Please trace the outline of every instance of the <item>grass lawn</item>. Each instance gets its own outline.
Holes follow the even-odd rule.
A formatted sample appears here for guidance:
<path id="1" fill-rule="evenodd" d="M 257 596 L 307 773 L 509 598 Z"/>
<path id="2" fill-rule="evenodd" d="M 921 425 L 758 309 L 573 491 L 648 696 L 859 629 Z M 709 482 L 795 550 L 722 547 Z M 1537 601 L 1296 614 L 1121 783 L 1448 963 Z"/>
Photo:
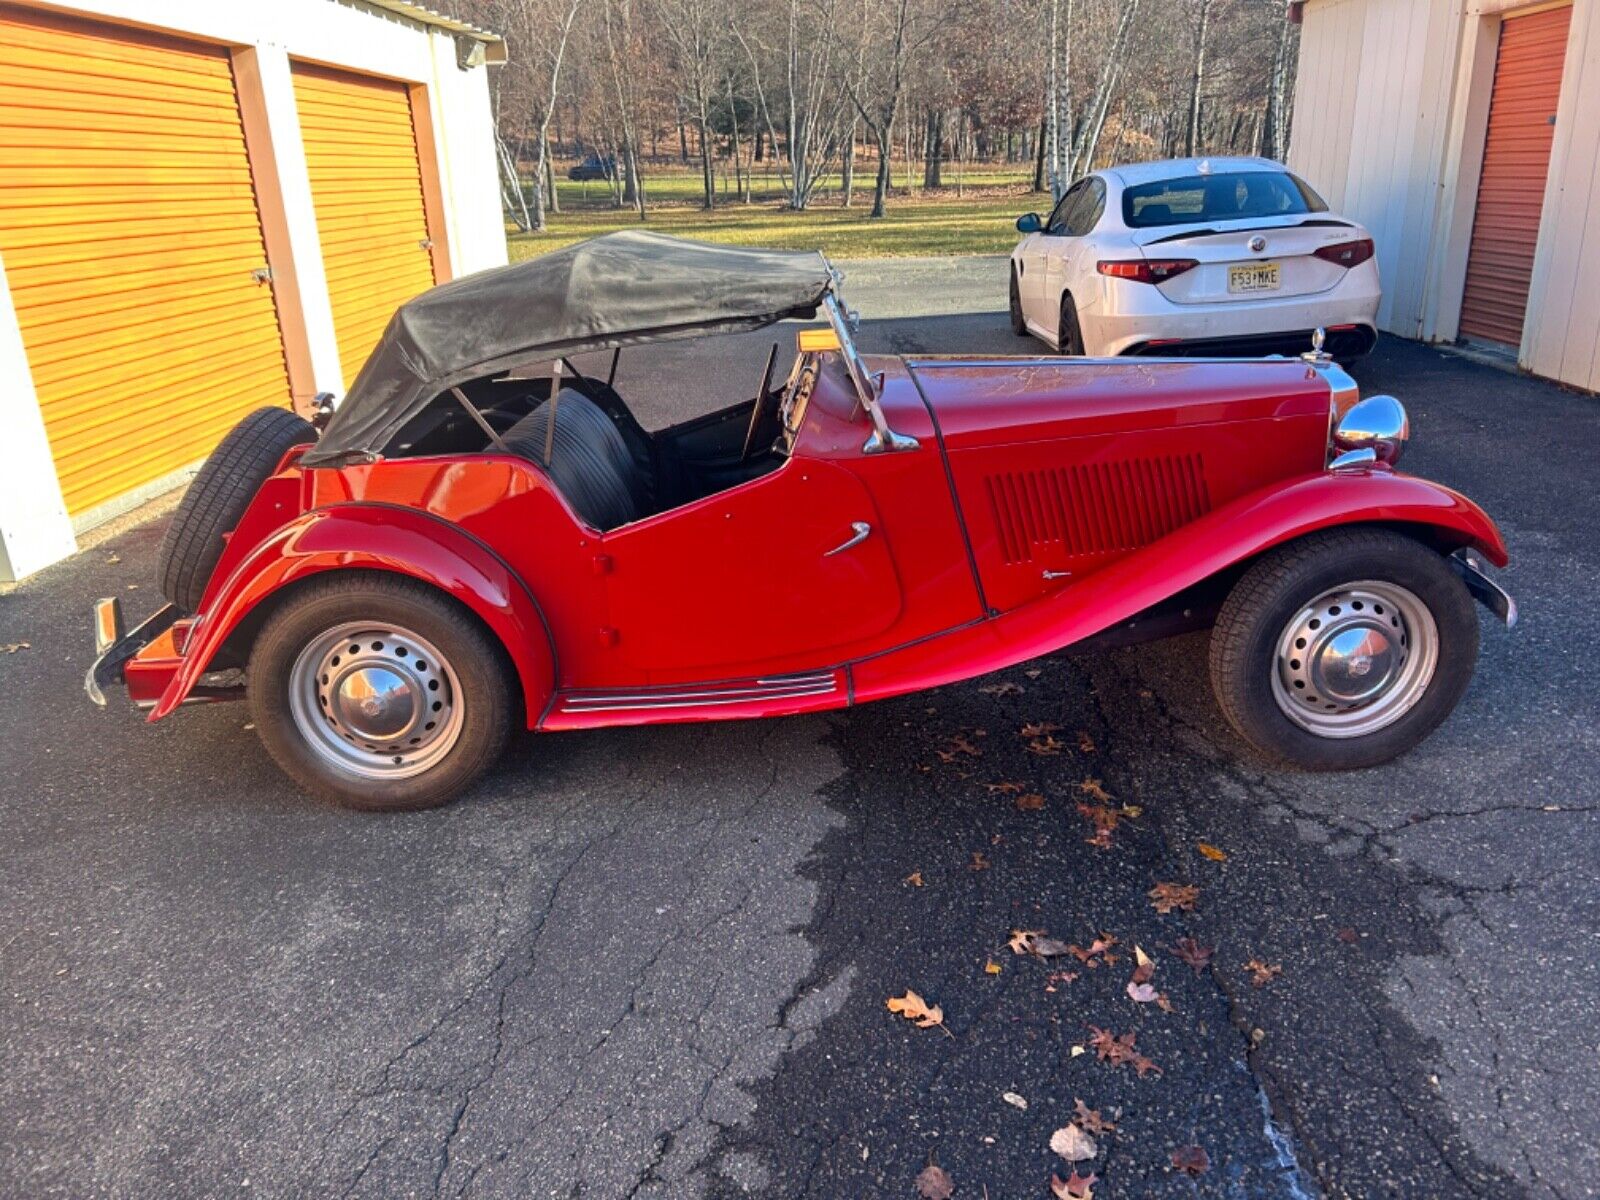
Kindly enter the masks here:
<path id="1" fill-rule="evenodd" d="M 508 234 L 511 261 L 520 261 L 611 230 L 640 227 L 708 241 L 786 249 L 819 249 L 836 259 L 905 256 L 1007 253 L 1018 239 L 1013 223 L 1019 214 L 1048 206 L 1048 196 L 1031 192 L 1018 170 L 976 169 L 965 172 L 963 195 L 957 198 L 953 167 L 946 167 L 946 188 L 891 194 L 886 217 L 870 219 L 871 179 L 862 180 L 850 209 L 839 208 L 836 178 L 828 191 L 819 190 L 808 210 L 799 213 L 783 206 L 776 175 L 767 186 L 758 173 L 753 204 L 730 199 L 710 213 L 699 207 L 700 176 L 678 170 L 646 176 L 647 195 L 651 200 L 648 221 L 641 226 L 633 210 L 609 208 L 609 189 L 602 183 L 557 182 L 564 211 L 550 214 L 546 234 Z"/>

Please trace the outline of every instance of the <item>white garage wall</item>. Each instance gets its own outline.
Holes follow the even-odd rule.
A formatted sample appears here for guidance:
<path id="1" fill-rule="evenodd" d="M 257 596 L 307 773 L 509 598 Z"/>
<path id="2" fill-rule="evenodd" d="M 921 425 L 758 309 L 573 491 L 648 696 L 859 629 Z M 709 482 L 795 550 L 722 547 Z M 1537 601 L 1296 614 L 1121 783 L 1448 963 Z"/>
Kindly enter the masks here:
<path id="1" fill-rule="evenodd" d="M 1546 5 L 1523 0 L 1308 0 L 1305 6 L 1289 163 L 1338 210 L 1372 230 L 1385 291 L 1379 327 L 1401 336 L 1446 341 L 1455 340 L 1501 19 L 1507 14 Z M 1600 385 L 1600 151 L 1600 0 L 1575 0 L 1541 229 L 1520 364 L 1535 373 L 1595 392 Z"/>

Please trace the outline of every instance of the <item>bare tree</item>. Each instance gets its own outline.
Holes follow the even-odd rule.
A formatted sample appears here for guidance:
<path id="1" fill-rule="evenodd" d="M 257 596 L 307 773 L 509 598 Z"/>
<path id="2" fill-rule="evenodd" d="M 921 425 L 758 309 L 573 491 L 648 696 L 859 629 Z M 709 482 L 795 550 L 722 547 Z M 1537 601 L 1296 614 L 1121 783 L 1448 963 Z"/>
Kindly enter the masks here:
<path id="1" fill-rule="evenodd" d="M 1077 143 L 1071 174 L 1075 179 L 1091 170 L 1101 134 L 1128 56 L 1130 39 L 1140 7 L 1140 0 L 1124 0 L 1109 51 L 1104 60 L 1096 89 L 1085 111 L 1082 131 Z"/>
<path id="2" fill-rule="evenodd" d="M 894 126 L 900 110 L 909 59 L 927 45 L 938 32 L 943 14 L 934 14 L 927 6 L 927 0 L 864 0 L 860 35 L 868 49 L 869 70 L 860 77 L 848 80 L 849 95 L 878 150 L 878 168 L 871 217 L 884 217 L 890 184 Z"/>
<path id="3" fill-rule="evenodd" d="M 658 25 L 672 54 L 674 69 L 683 103 L 688 109 L 698 130 L 704 209 L 715 208 L 715 176 L 711 121 L 711 109 L 720 76 L 724 76 L 724 47 L 726 39 L 727 13 L 718 0 L 656 0 Z"/>
<path id="4" fill-rule="evenodd" d="M 624 201 L 633 203 L 641 221 L 647 218 L 647 204 L 644 182 L 639 169 L 638 104 L 638 79 L 636 68 L 645 40 L 639 28 L 638 12 L 634 0 L 602 0 L 602 29 L 606 60 L 611 78 L 619 138 L 620 166 L 623 179 Z"/>
<path id="5" fill-rule="evenodd" d="M 1202 95 L 1205 78 L 1207 45 L 1211 12 L 1213 0 L 1194 0 L 1196 11 L 1193 63 L 1185 139 L 1185 155 L 1192 157 L 1198 153 L 1203 144 L 1201 135 Z"/>

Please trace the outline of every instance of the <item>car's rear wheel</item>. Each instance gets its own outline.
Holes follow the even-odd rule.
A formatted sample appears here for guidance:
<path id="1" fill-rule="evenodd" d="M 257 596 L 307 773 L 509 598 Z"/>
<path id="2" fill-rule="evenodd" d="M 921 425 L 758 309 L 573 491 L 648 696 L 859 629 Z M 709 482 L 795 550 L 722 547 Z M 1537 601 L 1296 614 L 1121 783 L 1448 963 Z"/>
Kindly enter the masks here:
<path id="1" fill-rule="evenodd" d="M 1063 294 L 1060 309 L 1058 340 L 1058 351 L 1064 355 L 1081 356 L 1085 354 L 1085 350 L 1079 320 L 1074 301 L 1070 295 Z"/>
<path id="2" fill-rule="evenodd" d="M 225 536 L 236 527 L 257 491 L 291 447 L 317 440 L 312 424 L 283 408 L 262 408 L 249 413 L 222 439 L 191 482 L 168 526 L 158 555 L 158 577 L 163 595 L 189 613 L 197 611 L 209 580 L 223 550 Z"/>
<path id="3" fill-rule="evenodd" d="M 1019 282 L 1015 266 L 1010 270 L 1009 299 L 1009 312 L 1012 331 L 1018 336 L 1027 336 L 1028 332 L 1024 317 L 1020 299 Z"/>
<path id="4" fill-rule="evenodd" d="M 311 582 L 290 596 L 265 624 L 252 649 L 248 673 L 249 696 L 257 732 L 277 763 L 307 791 L 349 807 L 372 811 L 406 811 L 431 807 L 451 801 L 493 762 L 505 744 L 516 709 L 511 674 L 500 648 L 469 614 L 448 598 L 419 583 L 367 573 Z"/>
<path id="5" fill-rule="evenodd" d="M 1218 703 L 1231 725 L 1265 756 L 1312 770 L 1352 769 L 1384 763 L 1415 747 L 1452 712 L 1470 682 L 1478 652 L 1478 622 L 1471 596 L 1440 553 L 1406 536 L 1386 530 L 1364 529 L 1316 534 L 1266 554 L 1244 574 L 1222 607 L 1211 640 L 1210 667 Z"/>

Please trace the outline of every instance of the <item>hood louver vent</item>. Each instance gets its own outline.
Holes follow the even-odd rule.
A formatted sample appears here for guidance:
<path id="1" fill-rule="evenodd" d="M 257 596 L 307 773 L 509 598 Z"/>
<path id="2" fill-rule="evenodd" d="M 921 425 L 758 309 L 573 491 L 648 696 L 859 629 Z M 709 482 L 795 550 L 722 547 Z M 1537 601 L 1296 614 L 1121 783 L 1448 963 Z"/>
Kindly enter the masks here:
<path id="1" fill-rule="evenodd" d="M 1211 508 L 1200 454 L 1152 457 L 1036 470 L 993 473 L 985 481 L 1004 559 L 1011 564 L 1030 562 L 1038 549 L 1050 548 L 1070 558 L 1126 553 L 1149 543 L 1205 514 Z"/>

